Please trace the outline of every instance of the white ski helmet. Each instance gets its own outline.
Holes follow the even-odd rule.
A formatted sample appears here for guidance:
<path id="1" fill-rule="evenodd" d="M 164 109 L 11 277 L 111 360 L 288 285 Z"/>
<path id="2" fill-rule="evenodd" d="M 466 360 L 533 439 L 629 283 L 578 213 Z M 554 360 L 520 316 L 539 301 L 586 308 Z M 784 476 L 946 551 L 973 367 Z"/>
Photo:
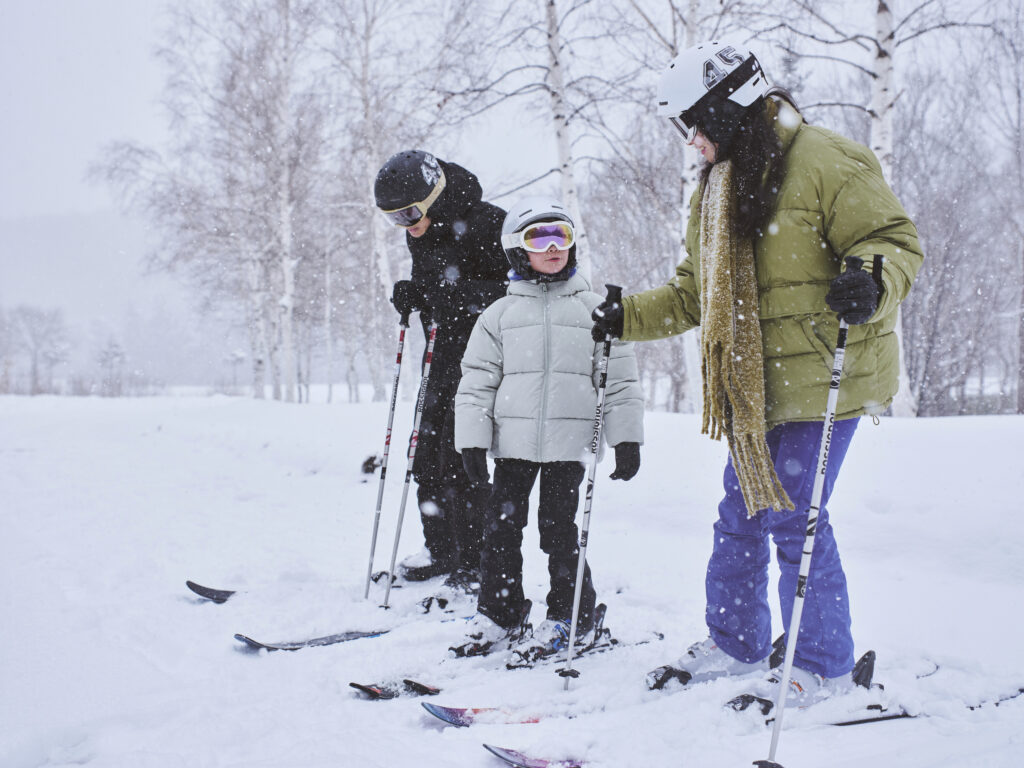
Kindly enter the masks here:
<path id="1" fill-rule="evenodd" d="M 574 223 L 565 206 L 554 197 L 532 196 L 520 200 L 510 207 L 502 225 L 502 245 L 512 269 L 521 277 L 532 280 L 538 279 L 546 281 L 567 279 L 569 273 L 576 265 L 576 253 Z M 530 225 L 541 222 L 568 222 L 570 236 L 569 257 L 566 267 L 556 275 L 544 275 L 535 271 L 530 265 L 528 252 L 518 244 L 520 236 Z"/>
<path id="2" fill-rule="evenodd" d="M 724 152 L 739 124 L 749 108 L 757 106 L 771 87 L 755 55 L 741 43 L 728 41 L 709 41 L 685 50 L 676 57 L 660 77 L 657 93 L 657 114 L 668 118 L 688 142 L 693 140 L 698 128 Z"/>

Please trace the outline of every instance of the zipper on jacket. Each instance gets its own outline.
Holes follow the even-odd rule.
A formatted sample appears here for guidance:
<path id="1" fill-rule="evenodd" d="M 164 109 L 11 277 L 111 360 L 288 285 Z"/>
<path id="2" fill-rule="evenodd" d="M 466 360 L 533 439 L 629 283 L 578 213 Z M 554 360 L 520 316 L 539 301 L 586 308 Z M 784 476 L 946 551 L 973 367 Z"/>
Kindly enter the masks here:
<path id="1" fill-rule="evenodd" d="M 545 459 L 543 452 L 544 448 L 543 439 L 543 430 L 546 419 L 546 410 L 548 394 L 550 346 L 549 297 L 547 283 L 541 283 L 543 307 L 543 361 L 542 378 L 543 382 L 540 415 L 537 428 L 538 454 L 538 461 L 542 463 Z"/>

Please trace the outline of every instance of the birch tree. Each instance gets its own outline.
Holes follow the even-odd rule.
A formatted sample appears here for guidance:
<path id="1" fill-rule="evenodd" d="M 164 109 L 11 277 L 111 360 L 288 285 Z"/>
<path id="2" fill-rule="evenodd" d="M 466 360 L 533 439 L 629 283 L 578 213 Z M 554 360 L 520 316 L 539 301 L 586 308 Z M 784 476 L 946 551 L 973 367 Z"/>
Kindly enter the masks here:
<path id="1" fill-rule="evenodd" d="M 914 151 L 897 154 L 896 172 L 908 210 L 917 223 L 927 257 L 907 300 L 904 327 L 911 384 L 918 395 L 918 414 L 926 417 L 967 411 L 966 392 L 968 381 L 983 381 L 985 362 L 991 358 L 997 332 L 1001 271 L 998 267 L 999 247 L 994 247 L 993 234 L 1002 231 L 997 210 L 991 204 L 989 189 L 998 184 L 990 169 L 978 163 L 975 156 L 958 151 L 966 136 L 947 130 L 948 121 L 965 126 L 981 105 L 974 77 L 957 78 L 954 71 L 918 76 L 919 86 L 902 99 L 897 124 L 902 133 L 915 134 Z M 981 152 L 986 140 L 978 133 L 970 142 Z M 940 101 L 932 97 L 939 82 L 948 98 Z"/>
<path id="2" fill-rule="evenodd" d="M 1014 306 L 1016 345 L 1016 413 L 1024 413 L 1024 41 L 1024 10 L 1019 2 L 1012 0 L 998 0 L 987 7 L 993 35 L 984 49 L 983 66 L 976 81 L 983 91 L 988 126 L 996 138 L 1001 155 L 1001 169 L 1003 177 L 1008 183 L 1000 184 L 996 196 L 1005 224 L 1011 235 L 1007 250 L 1012 254 L 1016 264 L 1007 264 L 1004 275 L 1014 274 L 1018 276 Z"/>
<path id="3" fill-rule="evenodd" d="M 10 394 L 13 390 L 13 384 L 12 380 L 14 364 L 14 356 L 15 348 L 13 327 L 7 311 L 0 307 L 0 394 Z"/>
<path id="4" fill-rule="evenodd" d="M 465 50 L 461 65 L 452 69 L 439 88 L 444 104 L 454 104 L 456 118 L 462 122 L 506 104 L 517 107 L 517 120 L 541 120 L 549 126 L 556 157 L 555 168 L 535 168 L 531 179 L 506 194 L 530 187 L 551 175 L 558 173 L 560 194 L 575 222 L 578 270 L 590 280 L 591 272 L 587 218 L 580 208 L 580 162 L 587 156 L 582 146 L 599 153 L 600 132 L 595 130 L 605 110 L 620 108 L 625 101 L 626 86 L 636 77 L 638 69 L 620 66 L 628 60 L 614 54 L 614 37 L 600 24 L 602 5 L 588 0 L 533 0 L 529 2 L 501 2 L 479 15 L 476 46 Z"/>
<path id="5" fill-rule="evenodd" d="M 264 365 L 269 365 L 275 398 L 295 399 L 297 378 L 294 319 L 296 277 L 304 252 L 296 245 L 306 237 L 295 230 L 303 208 L 311 205 L 312 177 L 320 161 L 327 107 L 310 58 L 318 51 L 315 0 L 228 0 L 213 6 L 193 4 L 172 7 L 166 43 L 159 52 L 168 70 L 167 100 L 174 140 L 166 152 L 130 144 L 116 144 L 107 150 L 98 170 L 158 223 L 164 240 L 153 256 L 157 266 L 185 270 L 211 306 L 234 302 L 244 308 L 252 349 L 254 394 L 262 397 Z"/>
<path id="6" fill-rule="evenodd" d="M 887 180 L 894 181 L 894 109 L 903 91 L 897 79 L 897 65 L 901 58 L 917 52 L 915 44 L 925 37 L 941 32 L 954 32 L 980 24 L 961 5 L 943 0 L 916 0 L 902 4 L 894 0 L 863 0 L 863 9 L 859 13 L 847 2 L 836 0 L 791 0 L 753 22 L 762 34 L 776 35 L 776 39 L 787 54 L 805 65 L 868 78 L 869 97 L 866 103 L 855 98 L 864 91 L 857 86 L 838 90 L 825 76 L 810 79 L 819 96 L 803 106 L 810 113 L 836 108 L 860 111 L 869 119 L 868 144 L 877 156 Z M 903 313 L 901 308 L 896 325 L 896 334 L 900 350 L 900 388 L 892 407 L 895 416 L 916 416 L 919 395 L 906 368 Z"/>
<path id="7" fill-rule="evenodd" d="M 436 135 L 443 111 L 454 106 L 438 103 L 439 83 L 454 64 L 455 51 L 472 35 L 475 10 L 467 4 L 432 1 L 414 6 L 395 0 L 366 0 L 362 2 L 326 3 L 320 19 L 329 36 L 324 45 L 339 130 L 331 184 L 326 185 L 323 202 L 334 218 L 331 237 L 326 239 L 330 254 L 324 279 L 335 298 L 332 308 L 346 302 L 338 322 L 346 350 L 363 358 L 368 368 L 375 400 L 385 399 L 388 338 L 398 319 L 388 301 L 393 283 L 407 267 L 408 256 L 403 237 L 381 217 L 373 202 L 373 182 L 380 167 L 391 155 L 404 149 L 421 148 Z"/>
<path id="8" fill-rule="evenodd" d="M 48 310 L 33 306 L 22 305 L 15 308 L 11 314 L 15 344 L 26 354 L 29 366 L 28 393 L 34 395 L 54 392 L 53 370 L 57 364 L 67 361 L 69 350 L 69 333 L 61 310 L 57 309 Z"/>

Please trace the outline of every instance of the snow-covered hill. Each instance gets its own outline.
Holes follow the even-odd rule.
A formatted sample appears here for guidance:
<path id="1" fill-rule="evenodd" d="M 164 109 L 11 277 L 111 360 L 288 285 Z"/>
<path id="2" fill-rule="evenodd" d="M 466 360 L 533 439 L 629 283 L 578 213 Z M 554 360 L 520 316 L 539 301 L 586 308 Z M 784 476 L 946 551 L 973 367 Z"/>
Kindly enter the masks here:
<path id="1" fill-rule="evenodd" d="M 484 741 L 556 757 L 573 756 L 595 766 L 742 766 L 767 756 L 770 733 L 750 716 L 721 710 L 737 684 L 721 683 L 675 693 L 646 692 L 642 675 L 703 636 L 703 580 L 725 449 L 700 436 L 697 417 L 649 413 L 641 473 L 629 484 L 607 480 L 610 464 L 600 468 L 588 556 L 612 632 L 623 640 L 663 631 L 665 640 L 578 661 L 582 675 L 567 693 L 552 668 L 497 672 L 493 660 L 446 661 L 446 647 L 462 635 L 462 622 L 418 613 L 415 604 L 430 587 L 395 589 L 390 611 L 379 609 L 382 588 L 361 599 L 377 485 L 359 475 L 360 461 L 382 448 L 384 405 L 289 405 L 214 397 L 119 400 L 0 397 L 0 766 L 178 767 L 498 766 L 480 746 Z M 813 713 L 788 713 L 777 759 L 787 766 L 1018 766 L 1024 753 L 1024 699 L 970 711 L 965 706 L 1024 686 L 1024 475 L 1021 471 L 1024 418 L 981 418 L 862 421 L 830 511 L 849 576 L 858 653 L 874 648 L 887 693 L 932 716 L 847 729 L 812 725 Z M 444 728 L 411 699 L 372 703 L 357 698 L 348 681 L 376 682 L 413 676 L 445 688 L 435 702 L 454 705 L 512 705 L 565 714 L 533 725 Z M 242 653 L 233 632 L 277 641 L 378 627 L 395 629 L 387 636 L 291 653 Z M 405 467 L 400 446 L 393 455 L 375 567 L 387 567 Z M 527 595 L 542 602 L 546 574 L 534 526 L 526 536 Z M 185 579 L 243 591 L 223 606 L 199 600 L 184 589 Z M 420 547 L 419 522 L 411 497 L 399 554 Z M 408 434 L 412 403 L 400 403 L 395 444 Z M 917 681 L 937 663 L 941 672 Z"/>

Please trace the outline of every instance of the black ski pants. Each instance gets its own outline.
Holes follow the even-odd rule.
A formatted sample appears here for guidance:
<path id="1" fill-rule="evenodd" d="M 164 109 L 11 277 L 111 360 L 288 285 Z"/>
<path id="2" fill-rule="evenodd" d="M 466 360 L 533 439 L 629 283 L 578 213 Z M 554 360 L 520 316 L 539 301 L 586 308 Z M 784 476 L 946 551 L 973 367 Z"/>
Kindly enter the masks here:
<path id="1" fill-rule="evenodd" d="M 448 564 L 449 571 L 459 568 L 476 571 L 480 561 L 480 544 L 482 518 L 490 487 L 475 487 L 464 478 L 447 477 L 438 482 L 430 480 L 418 481 L 417 496 L 426 548 L 431 552 L 432 560 Z"/>
<path id="2" fill-rule="evenodd" d="M 523 560 L 522 551 L 523 529 L 527 526 L 529 497 L 538 473 L 540 477 L 540 495 L 538 517 L 541 550 L 547 555 L 550 586 L 547 601 L 547 618 L 571 621 L 579 552 L 575 517 L 579 501 L 579 488 L 585 474 L 584 465 L 576 461 L 540 463 L 516 459 L 496 459 L 492 492 L 485 513 L 480 565 L 481 587 L 478 610 L 502 626 L 511 627 L 517 623 L 524 600 L 522 581 Z M 588 564 L 581 594 L 579 628 L 581 633 L 590 629 L 596 597 Z"/>
<path id="3" fill-rule="evenodd" d="M 417 497 L 425 543 L 434 561 L 445 563 L 450 571 L 461 568 L 475 571 L 479 565 L 483 511 L 490 493 L 490 486 L 474 486 L 465 473 L 460 454 L 454 449 L 454 390 L 431 399 L 429 412 L 424 414 L 414 469 L 417 482 Z"/>

